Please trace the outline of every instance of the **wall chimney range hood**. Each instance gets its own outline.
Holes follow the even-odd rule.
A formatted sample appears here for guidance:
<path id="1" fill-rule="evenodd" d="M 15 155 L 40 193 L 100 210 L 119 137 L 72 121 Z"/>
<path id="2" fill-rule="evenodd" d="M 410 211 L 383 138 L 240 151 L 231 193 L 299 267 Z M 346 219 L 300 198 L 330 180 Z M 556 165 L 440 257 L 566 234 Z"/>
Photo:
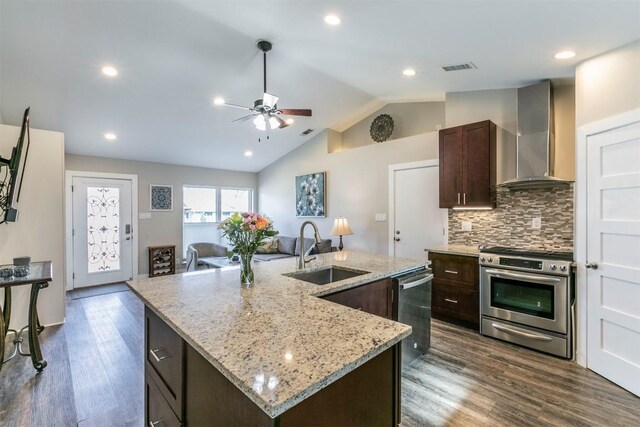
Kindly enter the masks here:
<path id="1" fill-rule="evenodd" d="M 572 181 L 563 180 L 553 176 L 555 163 L 554 117 L 552 89 L 550 80 L 534 85 L 519 88 L 517 94 L 517 129 L 516 178 L 506 181 L 498 186 L 512 190 L 546 188 L 571 185 Z"/>

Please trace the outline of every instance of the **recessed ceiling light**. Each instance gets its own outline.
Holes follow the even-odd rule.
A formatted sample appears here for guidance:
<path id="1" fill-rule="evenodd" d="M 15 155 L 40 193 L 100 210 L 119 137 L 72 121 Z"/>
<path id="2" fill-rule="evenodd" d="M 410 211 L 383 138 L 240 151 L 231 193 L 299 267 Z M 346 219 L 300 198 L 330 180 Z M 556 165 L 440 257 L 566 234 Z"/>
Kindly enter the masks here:
<path id="1" fill-rule="evenodd" d="M 575 52 L 571 51 L 562 51 L 557 53 L 553 56 L 557 59 L 566 59 L 573 58 L 576 54 Z"/>
<path id="2" fill-rule="evenodd" d="M 340 24 L 341 23 L 341 19 L 338 16 L 334 15 L 328 15 L 324 17 L 325 24 L 326 23 L 330 25 L 335 26 L 336 26 Z"/>
<path id="3" fill-rule="evenodd" d="M 104 134 L 105 139 L 110 140 L 115 140 L 117 138 L 116 134 L 109 132 Z"/>
<path id="4" fill-rule="evenodd" d="M 106 76 L 113 77 L 117 76 L 118 72 L 113 66 L 112 66 L 107 65 L 102 67 L 102 73 L 106 75 Z"/>
<path id="5" fill-rule="evenodd" d="M 225 102 L 224 98 L 220 97 L 216 97 L 213 102 L 214 102 L 215 105 L 224 105 L 225 103 Z"/>
<path id="6" fill-rule="evenodd" d="M 416 75 L 416 71 L 412 68 L 408 68 L 402 71 L 405 76 L 414 76 Z"/>
<path id="7" fill-rule="evenodd" d="M 285 122 L 289 125 L 290 125 L 294 123 L 294 119 L 290 118 L 286 119 Z"/>
<path id="8" fill-rule="evenodd" d="M 249 150 L 248 150 L 244 152 L 244 156 L 246 157 L 250 157 L 253 156 L 253 152 Z"/>

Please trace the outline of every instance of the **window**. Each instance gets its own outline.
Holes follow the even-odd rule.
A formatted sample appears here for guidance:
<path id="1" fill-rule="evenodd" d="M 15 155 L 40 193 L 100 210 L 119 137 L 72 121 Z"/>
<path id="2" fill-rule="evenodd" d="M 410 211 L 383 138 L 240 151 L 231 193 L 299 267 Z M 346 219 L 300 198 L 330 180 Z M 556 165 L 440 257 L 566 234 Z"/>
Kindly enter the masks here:
<path id="1" fill-rule="evenodd" d="M 217 228 L 218 223 L 236 212 L 245 212 L 253 210 L 253 190 L 215 187 L 189 186 L 183 186 L 183 254 L 186 258 L 187 247 L 192 243 L 203 242 L 221 243 L 220 232 Z"/>
<path id="2" fill-rule="evenodd" d="M 246 212 L 251 211 L 251 190 L 241 189 L 220 189 L 221 197 L 221 221 L 229 217 L 236 212 Z"/>

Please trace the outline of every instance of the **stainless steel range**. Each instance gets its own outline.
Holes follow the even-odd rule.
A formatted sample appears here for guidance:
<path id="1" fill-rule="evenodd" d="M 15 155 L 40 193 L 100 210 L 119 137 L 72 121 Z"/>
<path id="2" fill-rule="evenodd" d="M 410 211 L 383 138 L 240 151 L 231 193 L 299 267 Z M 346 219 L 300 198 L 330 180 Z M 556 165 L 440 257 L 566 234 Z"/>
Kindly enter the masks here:
<path id="1" fill-rule="evenodd" d="M 566 358 L 573 358 L 573 329 L 574 279 L 572 266 L 573 254 L 569 252 L 552 252 L 523 250 L 503 247 L 491 247 L 480 251 L 480 292 L 481 334 L 507 341 Z"/>

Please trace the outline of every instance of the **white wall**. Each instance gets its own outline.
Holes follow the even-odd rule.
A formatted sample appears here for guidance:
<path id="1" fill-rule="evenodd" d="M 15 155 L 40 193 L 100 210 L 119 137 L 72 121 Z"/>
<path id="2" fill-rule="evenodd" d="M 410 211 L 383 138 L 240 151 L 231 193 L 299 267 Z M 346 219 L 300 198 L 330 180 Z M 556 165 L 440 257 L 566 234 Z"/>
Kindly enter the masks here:
<path id="1" fill-rule="evenodd" d="M 181 259 L 183 252 L 183 245 L 182 208 L 183 204 L 182 187 L 188 185 L 216 186 L 249 188 L 256 189 L 258 182 L 256 173 L 181 166 L 156 163 L 66 154 L 66 170 L 119 173 L 138 175 L 138 182 L 139 212 L 149 212 L 149 184 L 159 184 L 172 185 L 174 192 L 174 210 L 170 212 L 151 212 L 151 220 L 139 220 L 138 227 L 139 274 L 148 274 L 148 246 L 165 244 L 176 245 L 176 257 Z"/>
<path id="2" fill-rule="evenodd" d="M 295 218 L 294 178 L 299 175 L 322 171 L 326 171 L 327 218 L 312 218 L 318 225 L 323 238 L 332 238 L 337 246 L 337 238 L 329 235 L 335 216 L 345 216 L 355 235 L 343 237 L 345 248 L 383 254 L 388 251 L 388 222 L 374 222 L 375 213 L 388 213 L 388 165 L 430 159 L 438 159 L 438 132 L 433 132 L 373 145 L 368 145 L 342 152 L 327 153 L 327 135 L 323 132 L 308 142 L 259 172 L 259 201 L 260 211 L 271 217 L 277 230 L 284 235 L 298 235 L 300 224 L 308 218 Z"/>
<path id="3" fill-rule="evenodd" d="M 63 193 L 64 171 L 64 133 L 31 129 L 31 144 L 28 155 L 19 207 L 19 217 L 15 223 L 0 224 L 0 264 L 10 264 L 15 256 L 30 256 L 32 261 L 49 260 L 53 261 L 53 281 L 48 288 L 42 290 L 39 295 L 38 308 L 41 324 L 48 325 L 63 322 L 65 315 L 64 270 L 64 234 L 63 217 L 64 203 Z M 13 287 L 11 328 L 19 328 L 27 324 L 27 318 L 30 286 Z M 9 158 L 19 136 L 20 127 L 0 125 L 0 155 L 5 158 Z M 4 291 L 0 290 L 0 298 Z"/>
<path id="4" fill-rule="evenodd" d="M 576 69 L 576 127 L 586 124 L 640 107 L 640 40 L 585 61 L 578 65 Z"/>

